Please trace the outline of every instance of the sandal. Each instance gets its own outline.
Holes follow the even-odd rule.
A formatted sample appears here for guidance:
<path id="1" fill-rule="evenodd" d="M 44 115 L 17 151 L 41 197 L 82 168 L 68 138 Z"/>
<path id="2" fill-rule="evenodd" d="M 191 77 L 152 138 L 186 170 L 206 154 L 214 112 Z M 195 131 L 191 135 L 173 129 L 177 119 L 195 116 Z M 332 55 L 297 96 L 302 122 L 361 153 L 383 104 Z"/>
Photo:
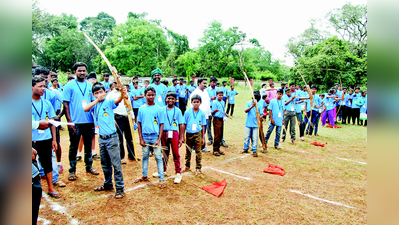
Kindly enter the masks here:
<path id="1" fill-rule="evenodd" d="M 212 155 L 216 156 L 220 156 L 220 153 L 216 151 L 212 153 L 214 154 Z"/>
<path id="2" fill-rule="evenodd" d="M 133 182 L 135 183 L 144 182 L 149 182 L 150 180 L 149 181 L 148 177 L 142 177 L 137 179 Z"/>
<path id="3" fill-rule="evenodd" d="M 249 153 L 248 150 L 243 150 L 239 152 L 241 153 L 239 154 Z"/>
<path id="4" fill-rule="evenodd" d="M 48 192 L 47 194 L 51 197 L 56 198 L 60 198 L 61 196 L 58 191 L 56 192 L 50 192 L 52 193 Z"/>
<path id="5" fill-rule="evenodd" d="M 159 188 L 162 189 L 166 187 L 166 185 L 164 181 L 165 180 L 161 180 L 160 182 L 159 180 Z"/>
<path id="6" fill-rule="evenodd" d="M 258 157 L 258 156 L 257 152 L 253 152 L 253 157 Z"/>
<path id="7" fill-rule="evenodd" d="M 101 186 L 99 186 L 95 188 L 94 187 L 94 191 L 109 191 L 115 189 L 113 187 L 109 188 L 105 188 L 104 184 L 103 186 L 102 184 Z"/>
<path id="8" fill-rule="evenodd" d="M 65 187 L 66 185 L 66 184 L 59 180 L 53 183 L 54 186 L 62 187 Z"/>
<path id="9" fill-rule="evenodd" d="M 124 197 L 124 193 L 123 190 L 117 190 L 115 194 L 115 199 L 120 199 Z"/>
<path id="10" fill-rule="evenodd" d="M 191 171 L 189 167 L 184 167 L 186 168 L 182 171 L 181 172 L 181 173 L 190 172 L 191 172 Z"/>
<path id="11" fill-rule="evenodd" d="M 220 155 L 224 155 L 226 154 L 222 151 L 218 151 L 218 152 Z"/>
<path id="12" fill-rule="evenodd" d="M 99 175 L 99 172 L 95 169 L 93 167 L 88 171 L 85 172 L 90 173 L 94 175 Z"/>
<path id="13" fill-rule="evenodd" d="M 78 178 L 74 172 L 70 173 L 69 172 L 68 179 L 70 181 L 74 181 L 78 179 Z"/>

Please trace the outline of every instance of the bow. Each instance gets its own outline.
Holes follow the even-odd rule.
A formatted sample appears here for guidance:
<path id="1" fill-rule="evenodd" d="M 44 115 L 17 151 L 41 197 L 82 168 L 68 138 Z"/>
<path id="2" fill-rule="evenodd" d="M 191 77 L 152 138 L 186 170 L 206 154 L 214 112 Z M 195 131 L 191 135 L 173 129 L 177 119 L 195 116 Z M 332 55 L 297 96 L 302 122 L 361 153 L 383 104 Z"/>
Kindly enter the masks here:
<path id="1" fill-rule="evenodd" d="M 310 88 L 308 84 L 306 82 L 303 76 L 297 67 L 294 64 L 294 66 L 298 71 L 302 78 L 306 86 L 308 86 L 307 91 L 309 96 L 311 108 L 311 112 L 309 120 L 311 126 L 314 127 L 314 126 L 311 121 L 313 108 L 314 103 L 313 102 L 313 96 L 310 90 Z M 305 108 L 305 112 L 306 114 L 306 110 Z"/>
<path id="2" fill-rule="evenodd" d="M 343 90 L 342 89 L 343 88 L 342 83 L 341 77 L 339 73 L 338 74 L 340 81 L 341 86 L 342 94 L 341 99 L 342 97 L 342 102 L 344 101 L 344 96 L 345 94 Z M 338 117 L 338 113 L 341 111 L 339 111 L 341 107 L 342 103 L 340 104 L 338 109 L 337 112 L 336 117 Z"/>
<path id="3" fill-rule="evenodd" d="M 106 63 L 109 69 L 112 73 L 114 80 L 117 82 L 118 86 L 120 89 L 121 94 L 124 101 L 124 105 L 125 105 L 128 117 L 130 128 L 133 140 L 133 146 L 135 141 L 134 128 L 133 128 L 131 112 L 132 114 L 132 107 L 131 102 L 126 99 L 122 87 L 123 89 L 123 86 L 118 76 L 117 75 L 117 71 L 115 67 L 113 67 L 102 51 L 99 48 L 84 32 L 82 32 L 83 34 L 88 40 L 96 49 L 99 53 Z M 133 147 L 133 152 L 137 160 L 137 156 L 135 151 L 135 147 L 134 145 Z"/>

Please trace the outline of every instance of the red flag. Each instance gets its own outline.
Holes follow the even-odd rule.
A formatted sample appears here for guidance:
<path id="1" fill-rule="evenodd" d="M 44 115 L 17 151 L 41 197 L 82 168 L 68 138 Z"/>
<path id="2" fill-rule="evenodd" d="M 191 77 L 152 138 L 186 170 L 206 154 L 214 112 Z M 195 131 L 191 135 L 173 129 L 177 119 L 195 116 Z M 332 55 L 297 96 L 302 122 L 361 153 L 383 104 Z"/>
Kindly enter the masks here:
<path id="1" fill-rule="evenodd" d="M 265 169 L 263 172 L 275 174 L 283 176 L 284 174 L 285 176 L 285 170 L 279 166 L 275 165 L 269 163 L 269 168 Z"/>
<path id="2" fill-rule="evenodd" d="M 202 187 L 202 189 L 216 196 L 216 197 L 220 197 L 224 190 L 226 186 L 226 183 L 225 178 L 221 183 L 215 182 L 213 185 L 207 186 Z"/>
<path id="3" fill-rule="evenodd" d="M 310 144 L 312 145 L 324 147 L 326 145 L 321 143 L 315 142 L 311 143 Z"/>

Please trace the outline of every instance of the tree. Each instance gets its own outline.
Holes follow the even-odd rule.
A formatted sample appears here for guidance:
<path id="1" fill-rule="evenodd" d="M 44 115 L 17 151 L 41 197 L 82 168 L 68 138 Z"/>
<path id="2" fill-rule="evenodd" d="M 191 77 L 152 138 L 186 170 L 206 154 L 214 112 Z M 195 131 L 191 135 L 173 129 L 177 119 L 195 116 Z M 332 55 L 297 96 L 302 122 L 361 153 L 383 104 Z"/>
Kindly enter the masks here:
<path id="1" fill-rule="evenodd" d="M 170 47 L 166 37 L 162 29 L 155 24 L 143 19 L 137 19 L 130 17 L 125 23 L 117 25 L 114 31 L 114 36 L 111 38 L 113 46 L 107 46 L 105 53 L 113 65 L 115 65 L 119 72 L 132 76 L 135 75 L 147 75 L 153 69 L 161 65 L 162 61 L 164 61 L 170 52 Z"/>
<path id="2" fill-rule="evenodd" d="M 101 50 L 105 50 L 106 46 L 106 42 L 113 34 L 113 29 L 116 25 L 116 21 L 113 17 L 108 14 L 104 12 L 100 12 L 96 17 L 87 17 L 80 22 L 81 27 L 80 30 L 85 32 L 97 45 Z M 89 45 L 88 50 L 92 55 L 91 57 L 96 59 L 98 62 L 99 68 L 98 72 L 100 73 L 102 72 L 102 68 L 101 64 L 102 58 L 97 52 L 92 45 Z"/>

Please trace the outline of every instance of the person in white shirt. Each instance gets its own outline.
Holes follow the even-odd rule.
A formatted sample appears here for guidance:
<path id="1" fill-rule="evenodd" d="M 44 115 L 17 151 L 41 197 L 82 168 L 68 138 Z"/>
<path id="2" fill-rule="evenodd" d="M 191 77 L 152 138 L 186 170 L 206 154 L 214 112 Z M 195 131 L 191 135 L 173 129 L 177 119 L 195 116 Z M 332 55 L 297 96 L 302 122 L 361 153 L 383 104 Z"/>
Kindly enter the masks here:
<path id="1" fill-rule="evenodd" d="M 115 122 L 116 120 L 117 126 L 117 132 L 119 136 L 120 146 L 120 152 L 121 162 L 122 164 L 126 164 L 125 156 L 125 152 L 123 142 L 123 136 L 125 135 L 126 144 L 128 153 L 128 159 L 131 160 L 135 160 L 140 161 L 134 154 L 134 147 L 132 139 L 132 135 L 129 124 L 128 115 L 124 104 L 121 102 L 114 110 Z M 111 91 L 107 94 L 106 99 L 114 99 L 120 96 L 121 92 L 120 94 L 119 88 L 113 88 L 112 91 Z M 125 97 L 128 101 L 132 101 L 131 100 L 129 96 L 125 96 Z M 125 85 L 124 84 L 123 89 L 127 89 L 129 85 Z M 132 119 L 134 119 L 134 115 L 132 111 L 131 113 Z"/>
<path id="2" fill-rule="evenodd" d="M 189 103 L 189 108 L 191 108 L 191 96 L 195 96 L 197 94 L 201 97 L 202 101 L 202 102 L 199 108 L 205 113 L 205 118 L 206 116 L 207 120 L 208 123 L 208 119 L 211 114 L 210 102 L 210 98 L 208 92 L 206 91 L 207 79 L 205 78 L 199 78 L 198 81 L 198 88 L 195 89 L 191 94 Z M 201 151 L 208 152 L 210 152 L 210 150 L 206 148 L 205 143 L 204 144 L 201 148 Z M 205 126 L 205 131 L 206 129 L 206 124 Z"/>

